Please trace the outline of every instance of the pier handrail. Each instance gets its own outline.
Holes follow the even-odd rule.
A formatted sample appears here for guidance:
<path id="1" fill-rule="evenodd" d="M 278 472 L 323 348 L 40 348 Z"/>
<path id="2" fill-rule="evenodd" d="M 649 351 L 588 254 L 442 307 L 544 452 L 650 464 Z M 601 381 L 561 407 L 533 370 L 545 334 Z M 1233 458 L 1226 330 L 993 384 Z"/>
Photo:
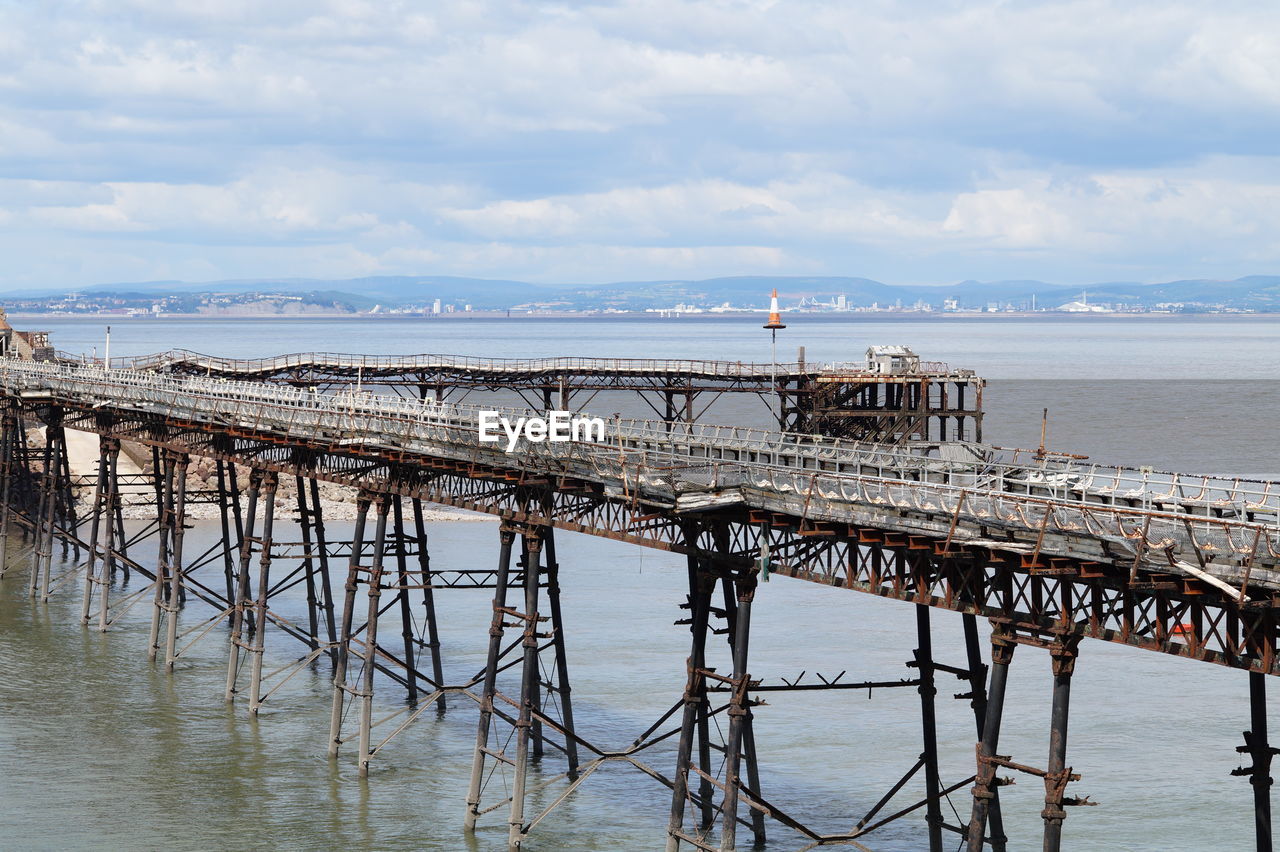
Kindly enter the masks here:
<path id="1" fill-rule="evenodd" d="M 512 359 L 436 354 L 385 356 L 320 352 L 296 353 L 253 359 L 236 359 L 207 355 L 183 349 L 173 349 L 147 355 L 111 358 L 111 368 L 150 371 L 166 370 L 180 366 L 190 370 L 205 370 L 222 374 L 261 375 L 306 367 L 353 371 L 367 371 L 371 375 L 388 372 L 407 372 L 417 370 L 443 370 L 488 373 L 599 373 L 685 375 L 765 381 L 776 375 L 862 374 L 873 375 L 862 362 L 751 362 L 705 359 L 659 359 L 572 357 Z M 955 370 L 944 362 L 921 362 L 919 369 L 906 375 L 973 377 L 973 370 Z M 58 357 L 68 363 L 85 363 L 88 356 L 59 352 Z"/>
<path id="2" fill-rule="evenodd" d="M 969 541 L 991 528 L 1024 534 L 1047 530 L 1054 536 L 1032 555 L 1095 550 L 1100 558 L 1113 548 L 1160 556 L 1159 567 L 1220 581 L 1239 580 L 1248 561 L 1253 582 L 1280 589 L 1280 499 L 1268 481 L 1181 475 L 1179 496 L 1157 491 L 1171 483 L 1149 469 L 1107 468 L 1101 478 L 1116 484 L 1093 488 L 1097 465 L 1050 457 L 1019 464 L 1001 459 L 992 448 L 974 444 L 923 444 L 904 449 L 734 427 L 614 418 L 606 421 L 605 442 L 521 443 L 512 454 L 478 440 L 479 412 L 492 410 L 510 418 L 539 414 L 530 410 L 446 403 L 351 392 L 326 394 L 295 387 L 199 377 L 164 376 L 143 372 L 4 360 L 0 362 L 0 390 L 17 394 L 49 394 L 82 404 L 172 415 L 189 421 L 334 442 L 352 448 L 367 446 L 620 483 L 653 500 L 676 506 L 705 492 L 737 492 L 749 506 L 802 515 L 815 522 L 856 523 L 869 511 L 894 510 L 896 526 L 926 534 L 956 519 L 970 525 L 958 534 Z"/>

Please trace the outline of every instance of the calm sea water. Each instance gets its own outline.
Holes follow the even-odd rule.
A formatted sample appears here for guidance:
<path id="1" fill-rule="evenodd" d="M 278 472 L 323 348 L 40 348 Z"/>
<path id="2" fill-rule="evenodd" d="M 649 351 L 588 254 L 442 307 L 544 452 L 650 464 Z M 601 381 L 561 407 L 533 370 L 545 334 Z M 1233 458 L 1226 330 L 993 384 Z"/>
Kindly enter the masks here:
<path id="1" fill-rule="evenodd" d="M 476 716 L 462 698 L 443 717 L 425 714 L 378 757 L 370 779 L 357 779 L 349 752 L 332 764 L 325 754 L 329 687 L 324 666 L 294 678 L 255 718 L 222 702 L 226 633 L 215 628 L 170 675 L 146 662 L 147 610 L 137 607 L 105 636 L 78 626 L 78 594 L 68 588 L 43 605 L 25 598 L 25 563 L 16 558 L 0 591 L 0 837 L 5 848 L 334 848 L 501 849 L 506 838 L 502 813 L 491 813 L 473 839 L 460 830 Z M 1101 458 L 1193 470 L 1258 474 L 1280 469 L 1268 453 L 1280 369 L 1280 325 L 1255 320 L 843 322 L 796 319 L 786 331 L 780 359 L 803 343 L 811 360 L 851 360 L 872 343 L 907 343 L 924 357 L 973 368 L 988 377 L 986 439 L 1008 446 L 1038 443 L 1041 408 L 1050 408 L 1050 445 Z M 1076 669 L 1068 760 L 1085 778 L 1075 787 L 1102 805 L 1069 812 L 1067 848 L 1088 850 L 1251 849 L 1251 791 L 1246 780 L 1229 777 L 1247 720 L 1247 678 L 1243 673 L 1090 641 Z M 661 322 L 345 320 L 160 320 L 113 322 L 112 354 L 139 354 L 172 347 L 244 357 L 312 350 L 398 354 L 429 352 L 515 357 L 565 355 L 768 359 L 767 340 L 752 321 L 681 320 Z M 682 689 L 688 630 L 677 626 L 685 572 L 679 557 L 566 533 L 558 539 L 577 719 L 583 736 L 609 747 L 625 745 L 672 705 Z M 919 752 L 917 696 L 910 689 L 887 692 L 774 695 L 756 714 L 766 797 L 825 830 L 847 830 L 914 761 Z M 751 673 L 769 680 L 817 671 L 873 680 L 909 677 L 915 612 L 903 604 L 782 579 L 761 588 L 754 613 Z M 535 832 L 530 849 L 602 850 L 661 848 L 669 794 L 637 771 L 617 765 L 602 770 Z M 1020 648 L 1013 666 L 1001 749 L 1020 762 L 1043 765 L 1047 752 L 1050 675 L 1047 655 Z M 451 590 L 437 595 L 448 679 L 459 682 L 481 668 L 488 627 L 489 594 Z M 939 731 L 944 783 L 972 773 L 973 722 L 959 682 L 939 679 Z M 482 523 L 435 523 L 430 530 L 433 564 L 461 566 L 496 560 L 496 526 Z M 1012 849 L 1038 848 L 1043 789 L 1030 778 L 1002 791 Z M 62 350 L 101 350 L 102 322 L 41 320 Z M 868 843 L 874 850 L 916 850 L 924 844 L 923 821 L 907 818 Z M 963 665 L 959 616 L 934 614 L 938 660 Z M 736 422 L 764 419 L 762 405 L 736 399 L 715 412 Z M 268 667 L 296 658 L 299 647 L 279 634 L 268 634 Z M 798 837 L 773 825 L 769 849 L 795 849 Z M 649 760 L 665 773 L 674 765 L 673 749 L 663 746 Z M 969 799 L 956 793 L 947 821 L 963 822 Z M 214 531 L 197 524 L 187 552 L 198 552 Z M 284 596 L 278 606 L 286 615 L 303 611 L 300 596 Z M 396 692 L 385 688 L 378 699 L 383 712 L 398 709 Z"/>

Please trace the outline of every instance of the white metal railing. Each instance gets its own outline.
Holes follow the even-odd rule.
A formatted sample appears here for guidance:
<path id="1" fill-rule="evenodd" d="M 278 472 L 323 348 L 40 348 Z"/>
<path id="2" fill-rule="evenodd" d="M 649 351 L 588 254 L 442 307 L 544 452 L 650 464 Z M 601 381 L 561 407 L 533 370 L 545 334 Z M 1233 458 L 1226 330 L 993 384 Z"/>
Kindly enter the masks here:
<path id="1" fill-rule="evenodd" d="M 862 362 L 750 362 L 721 360 L 564 357 L 533 359 L 509 359 L 429 354 L 398 356 L 378 356 L 321 352 L 289 354 L 257 359 L 233 359 L 207 355 L 179 349 L 147 355 L 111 358 L 111 366 L 118 369 L 163 370 L 177 366 L 223 374 L 261 375 L 299 368 L 314 368 L 375 373 L 443 370 L 479 373 L 515 373 L 519 374 L 578 373 L 658 374 L 766 380 L 775 375 L 792 375 L 808 373 L 871 374 Z M 922 362 L 917 374 L 974 377 L 972 370 L 953 370 L 944 362 Z M 59 352 L 62 360 L 86 363 L 91 360 L 86 356 Z"/>
<path id="2" fill-rule="evenodd" d="M 1053 553 L 1074 541 L 1072 553 L 1114 559 L 1114 548 L 1194 574 L 1202 564 L 1214 577 L 1237 577 L 1247 564 L 1255 582 L 1273 582 L 1271 567 L 1280 559 L 1280 482 L 1190 475 L 1099 465 L 1052 457 L 1018 462 L 1018 455 L 975 444 L 919 444 L 905 449 L 734 427 L 614 418 L 607 421 L 605 442 L 520 443 L 513 453 L 479 441 L 478 413 L 495 410 L 512 419 L 538 412 L 353 393 L 322 394 L 293 387 L 201 377 L 178 378 L 141 372 L 4 360 L 0 362 L 0 390 L 20 394 L 50 394 L 69 401 L 125 410 L 162 413 L 212 427 L 233 426 L 350 446 L 389 447 L 409 452 L 585 477 L 621 488 L 622 492 L 674 504 L 699 492 L 739 489 L 749 505 L 795 514 L 812 521 L 856 522 L 883 510 L 895 510 L 893 524 L 908 531 L 958 530 L 960 539 L 972 539 L 984 529 L 1003 529 L 1036 541 L 1036 552 Z"/>

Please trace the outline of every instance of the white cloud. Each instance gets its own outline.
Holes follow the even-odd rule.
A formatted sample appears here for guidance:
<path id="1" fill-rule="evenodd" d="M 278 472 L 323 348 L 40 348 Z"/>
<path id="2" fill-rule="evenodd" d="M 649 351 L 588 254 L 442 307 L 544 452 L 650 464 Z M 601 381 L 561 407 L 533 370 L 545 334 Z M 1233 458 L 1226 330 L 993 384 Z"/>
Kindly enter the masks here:
<path id="1" fill-rule="evenodd" d="M 333 268 L 613 279 L 645 275 L 773 268 L 937 280 L 1005 274 L 1059 278 L 1091 275 L 1244 274 L 1280 262 L 1275 239 L 1280 159 L 1272 155 L 1280 118 L 1280 10 L 1267 5 L 1077 0 L 1055 3 L 846 4 L 827 0 L 651 0 L 550 4 L 530 0 L 197 2 L 193 0 L 90 0 L 0 7 L 0 209 L 23 238 L 6 249 L 12 285 L 51 272 L 36 246 L 65 258 L 99 257 L 100 269 L 67 259 L 61 269 L 69 284 L 196 268 L 247 277 L 292 262 L 298 275 Z"/>

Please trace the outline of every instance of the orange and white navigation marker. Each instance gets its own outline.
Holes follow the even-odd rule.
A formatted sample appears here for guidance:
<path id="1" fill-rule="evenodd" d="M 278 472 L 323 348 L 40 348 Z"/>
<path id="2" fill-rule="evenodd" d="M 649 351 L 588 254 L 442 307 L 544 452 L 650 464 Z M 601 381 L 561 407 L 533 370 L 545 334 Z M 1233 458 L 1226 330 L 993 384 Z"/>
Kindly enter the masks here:
<path id="1" fill-rule="evenodd" d="M 771 296 L 770 311 L 768 321 L 762 328 L 773 330 L 783 329 L 786 328 L 785 324 L 781 321 L 778 300 L 777 288 L 773 288 Z"/>

